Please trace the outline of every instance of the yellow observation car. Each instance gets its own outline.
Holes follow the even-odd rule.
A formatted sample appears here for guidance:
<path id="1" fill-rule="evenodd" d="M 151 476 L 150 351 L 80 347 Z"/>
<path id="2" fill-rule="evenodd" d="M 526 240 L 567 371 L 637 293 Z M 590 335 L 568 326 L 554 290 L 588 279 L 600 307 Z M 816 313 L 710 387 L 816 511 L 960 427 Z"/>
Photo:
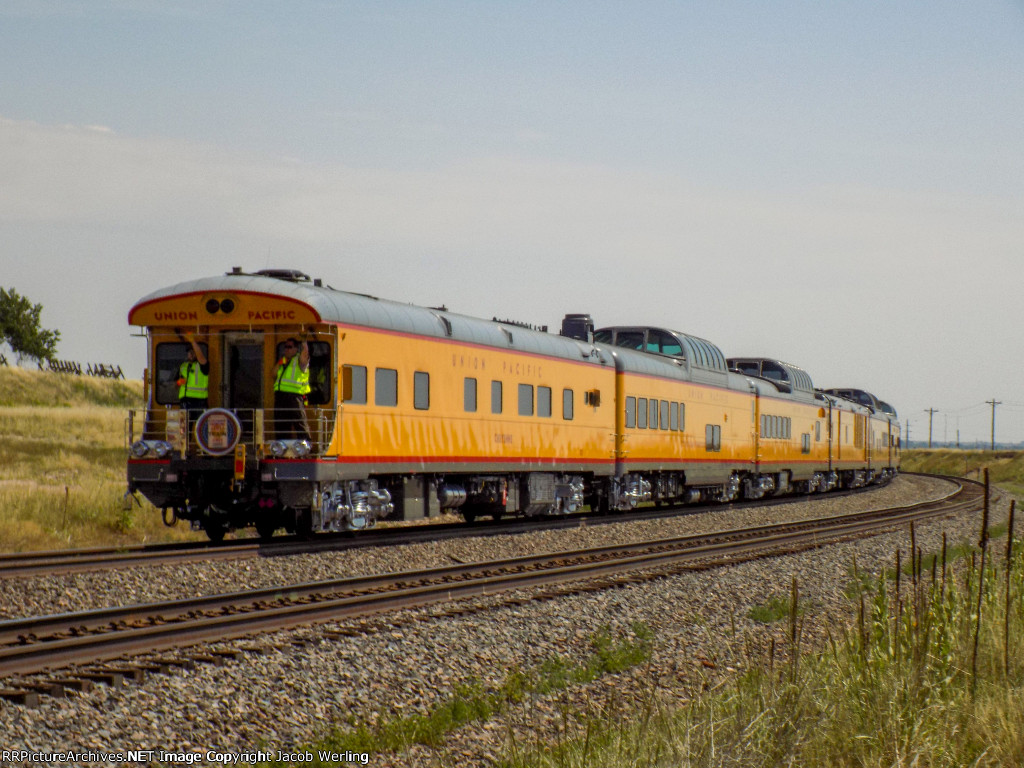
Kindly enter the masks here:
<path id="1" fill-rule="evenodd" d="M 146 412 L 129 415 L 128 484 L 163 509 L 166 522 L 184 518 L 216 540 L 229 530 L 253 525 L 265 537 L 280 527 L 299 532 L 356 529 L 393 514 L 408 519 L 452 509 L 471 519 L 481 514 L 555 514 L 575 511 L 603 488 L 615 468 L 614 402 L 615 370 L 611 354 L 600 346 L 504 322 L 488 321 L 332 289 L 298 272 L 277 270 L 248 274 L 237 268 L 226 275 L 181 283 L 146 296 L 129 311 L 129 324 L 142 327 L 148 339 L 147 402 Z M 283 431 L 297 416 L 273 409 L 275 373 L 288 339 L 309 345 L 309 388 L 305 408 L 309 440 Z M 209 409 L 199 413 L 180 407 L 178 379 L 192 338 L 209 361 Z"/>

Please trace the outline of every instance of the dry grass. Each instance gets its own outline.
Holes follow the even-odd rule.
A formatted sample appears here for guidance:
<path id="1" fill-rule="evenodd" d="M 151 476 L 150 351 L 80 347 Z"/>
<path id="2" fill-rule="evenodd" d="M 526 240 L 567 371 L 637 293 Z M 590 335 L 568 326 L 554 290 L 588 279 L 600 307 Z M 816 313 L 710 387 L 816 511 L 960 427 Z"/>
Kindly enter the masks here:
<path id="1" fill-rule="evenodd" d="M 125 420 L 128 408 L 141 406 L 142 390 L 141 382 L 118 382 L 42 372 L 0 368 L 0 551 L 19 551 L 177 540 L 194 537 L 183 525 L 172 529 L 162 526 L 160 512 L 147 503 L 125 509 Z"/>
<path id="2" fill-rule="evenodd" d="M 926 472 L 981 479 L 981 474 L 984 468 L 989 468 L 990 481 L 1020 498 L 1024 498 L 1024 452 L 1004 450 L 995 451 L 941 449 L 916 449 L 903 452 L 902 470 L 912 472 Z"/>

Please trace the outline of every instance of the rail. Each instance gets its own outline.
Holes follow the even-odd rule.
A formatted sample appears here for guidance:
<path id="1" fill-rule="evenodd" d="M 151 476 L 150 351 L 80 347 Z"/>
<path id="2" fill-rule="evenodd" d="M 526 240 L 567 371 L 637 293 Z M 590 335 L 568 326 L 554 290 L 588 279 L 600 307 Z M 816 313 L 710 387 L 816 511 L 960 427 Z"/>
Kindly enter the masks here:
<path id="1" fill-rule="evenodd" d="M 900 507 L 717 532 L 447 566 L 432 569 L 338 579 L 183 600 L 0 622 L 0 678 L 63 668 L 70 664 L 109 661 L 123 656 L 245 637 L 258 633 L 395 611 L 470 597 L 492 596 L 528 587 L 576 584 L 571 589 L 588 591 L 594 579 L 648 579 L 686 570 L 712 568 L 752 559 L 802 551 L 899 527 L 918 519 L 978 510 L 984 501 L 985 487 L 961 480 L 961 486 L 941 499 Z"/>

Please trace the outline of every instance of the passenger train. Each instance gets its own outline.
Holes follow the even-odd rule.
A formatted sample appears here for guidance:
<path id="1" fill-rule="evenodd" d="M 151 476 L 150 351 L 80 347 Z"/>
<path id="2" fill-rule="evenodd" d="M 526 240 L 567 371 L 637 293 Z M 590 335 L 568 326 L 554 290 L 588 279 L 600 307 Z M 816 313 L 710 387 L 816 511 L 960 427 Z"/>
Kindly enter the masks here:
<path id="1" fill-rule="evenodd" d="M 567 514 L 589 505 L 594 511 L 629 510 L 643 503 L 685 503 L 813 492 L 887 481 L 899 470 L 900 428 L 894 409 L 861 389 L 818 390 L 804 369 L 760 357 L 726 358 L 713 343 L 676 330 L 643 326 L 594 327 L 589 315 L 566 315 L 559 335 L 508 321 L 488 320 L 337 290 L 292 269 L 247 273 L 236 267 L 228 274 L 180 283 L 147 295 L 130 310 L 129 321 L 147 336 L 146 409 L 128 414 L 128 491 L 141 493 L 163 511 L 166 524 L 185 519 L 216 541 L 230 530 L 253 527 L 266 538 L 279 529 L 302 533 L 361 529 L 382 518 L 417 519 L 453 510 L 467 518 Z M 304 408 L 309 436 L 294 433 L 295 414 L 275 407 L 274 389 L 291 338 L 309 350 Z M 200 411 L 180 407 L 182 364 L 194 342 L 208 363 L 208 408 Z"/>

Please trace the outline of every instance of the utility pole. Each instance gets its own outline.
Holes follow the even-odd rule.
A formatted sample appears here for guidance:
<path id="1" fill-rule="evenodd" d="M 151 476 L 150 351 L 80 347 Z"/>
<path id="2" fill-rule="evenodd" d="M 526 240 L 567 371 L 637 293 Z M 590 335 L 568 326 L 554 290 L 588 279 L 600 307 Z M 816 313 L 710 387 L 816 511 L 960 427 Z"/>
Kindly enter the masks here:
<path id="1" fill-rule="evenodd" d="M 929 415 L 929 427 L 928 448 L 931 449 L 932 447 L 932 421 L 934 413 L 938 412 L 938 409 L 930 408 L 925 410 Z"/>
<path id="2" fill-rule="evenodd" d="M 905 433 L 903 436 L 903 447 L 909 448 L 910 435 L 909 418 L 905 420 L 906 426 Z"/>
<path id="3" fill-rule="evenodd" d="M 992 406 L 991 431 L 991 440 L 990 449 L 994 451 L 994 440 L 995 418 L 995 409 L 998 404 L 1001 404 L 1001 401 L 996 401 L 993 397 L 993 399 L 989 401 L 984 401 Z"/>

